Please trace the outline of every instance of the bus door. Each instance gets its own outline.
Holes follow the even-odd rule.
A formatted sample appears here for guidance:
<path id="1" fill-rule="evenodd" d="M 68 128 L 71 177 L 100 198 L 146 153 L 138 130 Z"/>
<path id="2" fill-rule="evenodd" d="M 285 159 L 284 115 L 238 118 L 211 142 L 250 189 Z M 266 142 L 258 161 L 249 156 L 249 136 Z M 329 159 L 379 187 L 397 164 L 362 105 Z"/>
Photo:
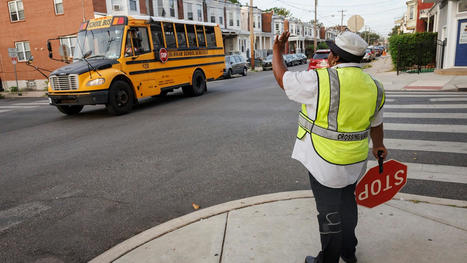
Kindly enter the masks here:
<path id="1" fill-rule="evenodd" d="M 126 39 L 125 41 L 123 69 L 130 77 L 134 86 L 137 98 L 151 96 L 159 94 L 160 90 L 156 86 L 156 81 L 152 73 L 151 68 L 153 67 L 155 56 L 151 48 L 148 27 L 130 27 L 127 31 Z"/>

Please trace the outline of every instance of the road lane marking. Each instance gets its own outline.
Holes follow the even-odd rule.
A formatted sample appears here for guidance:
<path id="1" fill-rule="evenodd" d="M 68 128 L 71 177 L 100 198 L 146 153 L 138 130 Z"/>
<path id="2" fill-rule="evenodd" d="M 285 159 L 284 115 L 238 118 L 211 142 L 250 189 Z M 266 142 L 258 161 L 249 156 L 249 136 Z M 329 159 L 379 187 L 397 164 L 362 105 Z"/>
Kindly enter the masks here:
<path id="1" fill-rule="evenodd" d="M 390 98 L 403 97 L 419 98 L 422 97 L 462 97 L 467 96 L 467 94 L 463 95 L 446 94 L 446 95 L 437 94 L 433 95 L 425 95 L 423 94 L 419 95 L 415 94 L 411 95 L 403 94 L 386 94 L 386 97 Z"/>
<path id="2" fill-rule="evenodd" d="M 423 92 L 407 91 L 387 91 L 384 93 L 388 94 L 392 94 L 411 95 L 467 95 L 467 92 L 430 92 L 432 91 L 427 92 Z"/>
<path id="3" fill-rule="evenodd" d="M 36 108 L 40 106 L 34 106 L 30 105 L 32 106 L 0 106 L 0 109 L 25 109 Z"/>
<path id="4" fill-rule="evenodd" d="M 389 99 L 385 99 L 385 102 L 392 102 L 397 101 L 395 99 L 391 99 L 387 98 Z"/>
<path id="5" fill-rule="evenodd" d="M 49 105 L 49 103 L 47 102 L 36 102 L 32 103 L 20 103 L 10 104 L 13 106 L 36 106 Z"/>
<path id="6" fill-rule="evenodd" d="M 404 104 L 400 105 L 394 104 L 389 104 L 384 106 L 384 108 L 389 108 L 394 109 L 392 108 L 399 109 L 467 109 L 467 104 L 410 104 L 412 105 Z"/>
<path id="7" fill-rule="evenodd" d="M 0 211 L 0 232 L 1 232 L 21 223 L 27 219 L 32 217 L 51 208 L 50 207 L 39 202 L 31 202 L 33 203 L 28 203 L 17 206 L 6 210 Z"/>
<path id="8" fill-rule="evenodd" d="M 432 132 L 455 133 L 467 133 L 467 125 L 437 124 L 422 124 L 400 123 L 392 123 L 384 122 L 384 130 L 390 130 L 413 131 Z"/>
<path id="9" fill-rule="evenodd" d="M 430 101 L 435 102 L 440 102 L 457 101 L 467 101 L 467 98 L 431 98 Z"/>
<path id="10" fill-rule="evenodd" d="M 465 113 L 414 113 L 394 112 L 384 112 L 383 115 L 384 117 L 399 118 L 424 118 L 443 119 L 467 119 L 467 114 Z"/>
<path id="11" fill-rule="evenodd" d="M 467 154 L 467 143 L 461 142 L 434 141 L 424 140 L 400 139 L 386 139 L 385 137 L 384 141 L 386 148 L 390 149 L 410 151 L 422 151 L 437 152 L 454 153 Z"/>
<path id="12" fill-rule="evenodd" d="M 0 110 L 0 113 L 8 112 L 12 110 Z"/>
<path id="13" fill-rule="evenodd" d="M 440 165 L 424 164 L 416 163 L 404 163 L 408 168 L 407 175 L 409 179 L 414 179 L 427 180 L 457 183 L 467 184 L 467 167 L 454 166 Z M 367 170 L 378 165 L 377 161 L 368 161 L 368 166 Z"/>

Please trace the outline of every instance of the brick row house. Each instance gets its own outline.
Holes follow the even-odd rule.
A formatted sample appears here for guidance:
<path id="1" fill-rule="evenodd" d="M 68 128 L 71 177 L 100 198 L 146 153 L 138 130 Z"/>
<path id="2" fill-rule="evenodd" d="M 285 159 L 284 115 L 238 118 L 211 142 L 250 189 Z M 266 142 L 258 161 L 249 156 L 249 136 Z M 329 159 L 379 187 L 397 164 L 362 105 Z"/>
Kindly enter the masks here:
<path id="1" fill-rule="evenodd" d="M 59 44 L 67 46 L 72 55 L 76 42 L 76 34 L 81 23 L 89 19 L 109 15 L 144 15 L 217 23 L 222 29 L 226 54 L 241 54 L 246 57 L 250 57 L 249 7 L 231 2 L 227 0 L 0 0 L 0 21 L 3 25 L 0 35 L 0 90 L 16 86 L 14 72 L 14 67 L 8 54 L 8 48 L 17 48 L 18 55 L 17 71 L 20 89 L 27 88 L 41 90 L 46 88 L 48 80 L 26 63 L 30 56 L 34 57 L 33 64 L 47 70 L 51 71 L 65 64 L 49 59 L 46 43 L 48 39 L 60 38 L 54 52 L 58 49 Z M 253 25 L 255 36 L 254 48 L 256 56 L 263 57 L 272 53 L 273 36 L 291 28 L 291 33 L 289 52 L 304 52 L 307 45 L 311 45 L 314 38 L 313 25 L 296 20 L 275 15 L 271 12 L 265 12 L 253 6 Z"/>

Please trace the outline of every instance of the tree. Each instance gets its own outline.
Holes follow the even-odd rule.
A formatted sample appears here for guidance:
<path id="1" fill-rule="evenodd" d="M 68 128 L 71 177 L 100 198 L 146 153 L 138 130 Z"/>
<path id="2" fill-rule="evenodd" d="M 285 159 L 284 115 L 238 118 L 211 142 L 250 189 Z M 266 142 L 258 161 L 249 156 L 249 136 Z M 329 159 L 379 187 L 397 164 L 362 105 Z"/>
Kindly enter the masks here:
<path id="1" fill-rule="evenodd" d="M 377 34 L 372 32 L 366 31 L 362 31 L 364 32 L 357 32 L 364 40 L 368 42 L 369 45 L 371 45 L 375 43 L 379 42 L 380 38 L 381 39 L 380 35 Z"/>
<path id="2" fill-rule="evenodd" d="M 228 0 L 232 3 L 237 4 L 241 3 L 237 0 Z"/>
<path id="3" fill-rule="evenodd" d="M 272 11 L 275 13 L 273 14 L 280 15 L 286 17 L 290 16 L 291 14 L 292 13 L 288 10 L 284 8 L 275 7 L 271 8 L 270 8 L 264 11 L 268 12 Z"/>
<path id="4" fill-rule="evenodd" d="M 317 22 L 318 30 L 319 32 L 319 28 L 323 27 L 325 25 L 323 23 L 318 20 Z M 312 20 L 309 21 L 310 24 L 314 25 L 315 22 L 313 18 Z"/>
<path id="5" fill-rule="evenodd" d="M 400 25 L 396 25 L 392 28 L 392 32 L 388 34 L 388 36 L 397 35 L 399 35 L 400 34 L 399 29 L 400 29 Z"/>

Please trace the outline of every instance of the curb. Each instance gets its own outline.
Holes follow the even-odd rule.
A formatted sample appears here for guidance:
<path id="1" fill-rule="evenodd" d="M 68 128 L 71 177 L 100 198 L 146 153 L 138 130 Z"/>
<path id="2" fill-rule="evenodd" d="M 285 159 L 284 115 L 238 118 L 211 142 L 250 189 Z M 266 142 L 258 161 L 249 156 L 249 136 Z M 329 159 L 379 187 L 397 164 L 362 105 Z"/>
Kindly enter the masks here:
<path id="1" fill-rule="evenodd" d="M 296 199 L 313 198 L 312 190 L 303 190 L 299 191 L 283 192 L 256 196 L 228 202 L 210 207 L 205 208 L 200 210 L 168 221 L 144 231 L 116 245 L 90 261 L 89 263 L 112 262 L 123 256 L 129 252 L 144 244 L 160 237 L 166 234 L 198 221 L 214 216 L 235 210 L 257 205 L 279 201 L 291 200 Z M 467 201 L 446 199 L 408 194 L 402 193 L 398 193 L 393 199 L 404 201 L 420 202 L 448 206 L 463 208 L 467 208 Z"/>

